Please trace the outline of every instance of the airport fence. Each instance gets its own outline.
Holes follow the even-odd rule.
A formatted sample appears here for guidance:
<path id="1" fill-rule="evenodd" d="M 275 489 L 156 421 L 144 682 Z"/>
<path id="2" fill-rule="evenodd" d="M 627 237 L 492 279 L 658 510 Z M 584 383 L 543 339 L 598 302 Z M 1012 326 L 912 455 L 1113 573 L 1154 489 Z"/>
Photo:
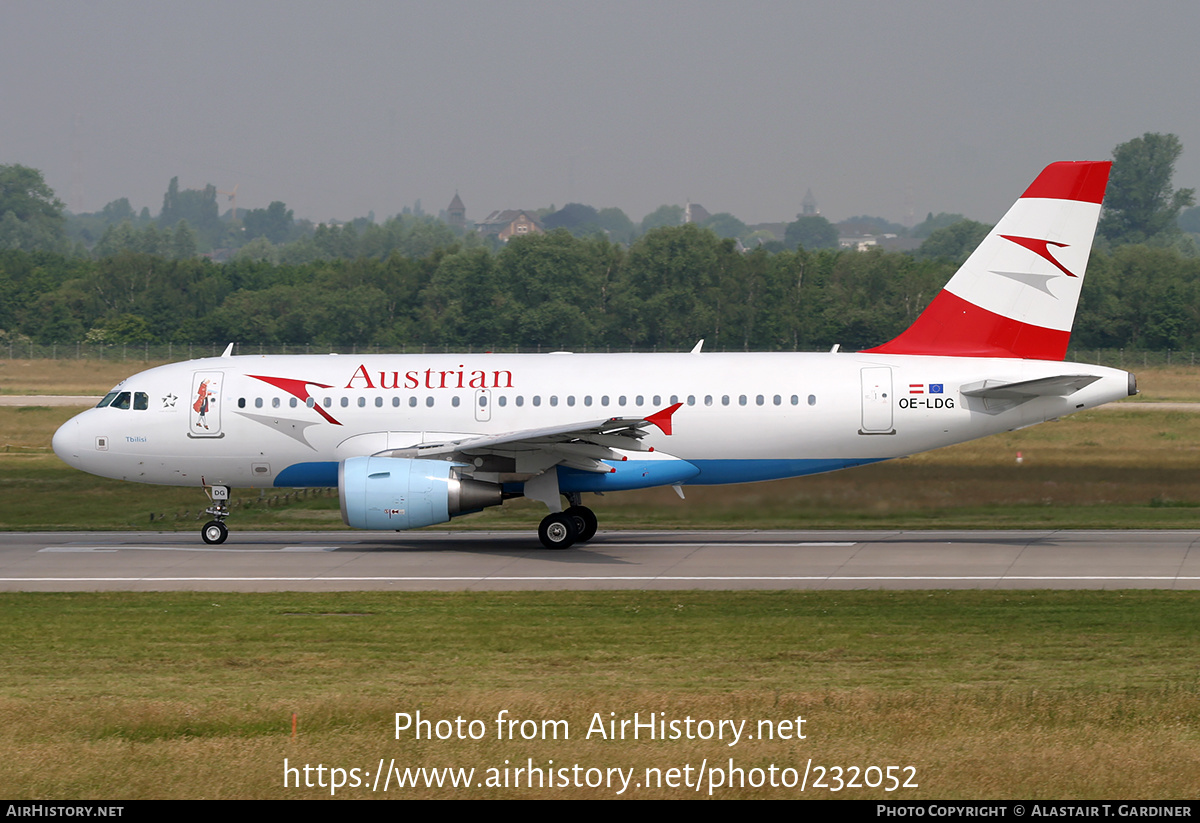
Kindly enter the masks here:
<path id="1" fill-rule="evenodd" d="M 120 344 L 76 343 L 39 344 L 26 341 L 0 342 L 0 356 L 12 360 L 78 360 L 152 362 L 172 362 L 219 356 L 227 344 L 213 343 Z M 404 346 L 367 346 L 335 347 L 316 345 L 269 345 L 242 343 L 234 345 L 234 355 L 298 354 L 411 354 L 434 353 L 540 353 L 566 350 L 560 347 L 532 346 L 432 346 L 424 344 L 412 344 Z M 1066 361 L 1108 366 L 1126 369 L 1171 366 L 1193 367 L 1197 365 L 1197 352 L 1173 350 L 1155 351 L 1128 349 L 1096 349 L 1072 348 L 1067 351 Z M 686 351 L 690 349 L 590 347 L 573 347 L 568 350 L 581 353 L 635 351 L 639 352 Z M 705 352 L 728 351 L 721 347 L 711 347 L 706 344 Z"/>

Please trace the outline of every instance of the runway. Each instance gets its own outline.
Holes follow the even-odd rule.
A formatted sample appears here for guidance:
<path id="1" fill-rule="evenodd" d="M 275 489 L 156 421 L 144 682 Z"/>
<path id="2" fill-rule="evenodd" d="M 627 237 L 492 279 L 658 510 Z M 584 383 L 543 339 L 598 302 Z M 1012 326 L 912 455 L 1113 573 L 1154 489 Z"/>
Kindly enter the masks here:
<path id="1" fill-rule="evenodd" d="M 0 591 L 249 591 L 739 589 L 1200 589 L 1200 531 L 1045 531 L 604 531 L 586 545 L 559 552 L 543 550 L 531 532 L 426 531 L 382 534 L 363 532 L 235 532 L 224 546 L 206 546 L 195 532 L 0 533 Z"/>

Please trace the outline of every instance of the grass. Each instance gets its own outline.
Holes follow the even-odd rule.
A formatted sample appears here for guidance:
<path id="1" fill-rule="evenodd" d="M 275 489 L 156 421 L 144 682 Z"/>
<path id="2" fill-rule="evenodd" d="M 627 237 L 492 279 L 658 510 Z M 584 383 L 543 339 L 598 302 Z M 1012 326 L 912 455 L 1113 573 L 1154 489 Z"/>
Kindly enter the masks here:
<path id="1" fill-rule="evenodd" d="M 503 767 L 503 762 L 645 769 L 734 762 L 742 767 L 825 765 L 913 765 L 920 787 L 892 793 L 858 788 L 837 796 L 915 798 L 1192 798 L 1200 789 L 1200 676 L 1193 655 L 1200 593 L 1140 592 L 640 592 L 231 594 L 14 594 L 0 599 L 7 668 L 0 690 L 0 783 L 13 798 L 323 797 L 329 789 L 283 789 L 283 761 L 374 770 L 380 756 L 404 766 Z M 806 739 L 719 741 L 585 739 L 595 715 L 629 719 L 661 711 L 666 719 L 805 720 Z M 420 710 L 424 719 L 480 719 L 488 730 L 480 741 L 396 739 L 394 714 Z M 516 719 L 567 720 L 570 740 L 497 740 L 494 719 L 505 708 Z M 390 797 L 610 797 L 604 789 L 472 789 L 422 789 Z M 720 797 L 800 796 L 796 790 L 744 789 L 718 791 Z M 682 797 L 682 789 L 631 791 L 635 797 Z M 299 736 L 291 738 L 291 713 L 299 715 Z M 339 796 L 372 797 L 361 787 Z M 810 787 L 803 796 L 836 796 Z"/>
<path id="2" fill-rule="evenodd" d="M 163 364 L 159 362 L 150 362 L 111 360 L 54 360 L 0 359 L 0 395 L 102 395 L 119 382 L 135 373 Z"/>

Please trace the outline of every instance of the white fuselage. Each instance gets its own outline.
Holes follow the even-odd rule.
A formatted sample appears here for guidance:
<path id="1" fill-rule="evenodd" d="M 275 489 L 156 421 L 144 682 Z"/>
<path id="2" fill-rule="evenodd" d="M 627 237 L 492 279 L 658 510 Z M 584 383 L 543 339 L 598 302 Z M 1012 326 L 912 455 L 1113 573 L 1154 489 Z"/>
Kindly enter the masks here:
<path id="1" fill-rule="evenodd" d="M 601 491 L 675 483 L 714 484 L 757 481 L 810 474 L 912 454 L 1048 420 L 1125 397 L 1130 393 L 1130 375 L 1116 369 L 1052 361 L 850 353 L 557 354 L 537 355 L 473 354 L 419 355 L 251 356 L 213 358 L 156 367 L 121 382 L 107 407 L 87 410 L 64 425 L 54 437 L 54 451 L 70 465 L 97 475 L 153 484 L 258 487 L 336 486 L 338 464 L 345 459 L 430 443 L 614 418 L 645 417 L 678 401 L 671 436 L 652 426 L 643 443 L 654 447 L 654 454 L 633 452 L 612 476 L 560 468 L 561 491 Z M 1098 379 L 1073 393 L 1008 402 L 963 395 L 963 388 L 987 382 L 1014 383 L 1066 375 L 1089 375 Z M 699 470 L 687 478 L 633 468 L 675 458 Z M 507 482 L 515 476 L 489 477 L 482 466 L 480 478 Z"/>

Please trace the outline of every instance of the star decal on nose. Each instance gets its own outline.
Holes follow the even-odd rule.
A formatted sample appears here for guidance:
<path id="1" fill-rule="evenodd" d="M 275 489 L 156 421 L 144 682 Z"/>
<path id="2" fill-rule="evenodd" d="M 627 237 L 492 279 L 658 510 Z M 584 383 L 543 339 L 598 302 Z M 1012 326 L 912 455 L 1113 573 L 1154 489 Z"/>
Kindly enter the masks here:
<path id="1" fill-rule="evenodd" d="M 173 408 L 177 399 L 176 395 L 172 393 L 168 393 L 167 395 L 162 398 L 163 408 Z"/>

